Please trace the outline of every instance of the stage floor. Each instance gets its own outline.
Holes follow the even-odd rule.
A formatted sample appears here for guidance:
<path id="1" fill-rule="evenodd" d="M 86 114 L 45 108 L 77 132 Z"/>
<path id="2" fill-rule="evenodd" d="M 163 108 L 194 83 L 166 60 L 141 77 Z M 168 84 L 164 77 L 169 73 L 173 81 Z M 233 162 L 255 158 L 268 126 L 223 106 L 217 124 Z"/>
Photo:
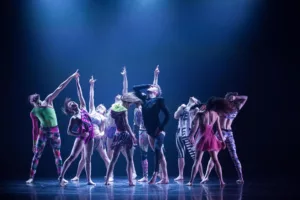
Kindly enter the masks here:
<path id="1" fill-rule="evenodd" d="M 287 183 L 271 181 L 269 182 L 247 182 L 243 185 L 239 185 L 235 184 L 234 180 L 227 180 L 225 188 L 221 188 L 217 179 L 210 180 L 207 184 L 201 185 L 199 184 L 199 180 L 197 179 L 193 187 L 185 186 L 189 178 L 186 178 L 185 182 L 176 182 L 171 179 L 170 184 L 164 185 L 149 185 L 146 183 L 142 183 L 136 182 L 136 186 L 129 187 L 126 177 L 117 177 L 111 186 L 104 186 L 104 179 L 92 179 L 98 185 L 94 186 L 89 186 L 85 184 L 85 179 L 83 178 L 78 183 L 70 182 L 64 187 L 60 187 L 57 181 L 50 179 L 41 179 L 37 178 L 34 184 L 28 185 L 25 184 L 25 180 L 21 181 L 10 181 L 2 182 L 0 187 L 1 191 L 0 197 L 4 200 L 9 199 L 18 199 L 45 200 L 52 199 L 59 200 L 63 199 L 96 200 L 111 200 L 120 199 L 124 200 L 129 199 L 133 200 L 138 199 L 158 199 L 160 200 L 175 199 L 183 200 L 188 199 L 201 199 L 206 200 L 218 199 L 222 200 L 269 199 L 299 199 L 296 187 L 294 188 L 289 187 Z"/>

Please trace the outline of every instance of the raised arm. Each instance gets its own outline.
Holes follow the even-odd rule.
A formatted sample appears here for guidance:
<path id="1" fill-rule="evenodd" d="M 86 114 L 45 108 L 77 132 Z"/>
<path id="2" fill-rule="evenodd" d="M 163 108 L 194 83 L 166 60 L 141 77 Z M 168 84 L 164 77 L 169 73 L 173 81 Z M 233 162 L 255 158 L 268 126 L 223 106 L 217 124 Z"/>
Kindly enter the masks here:
<path id="1" fill-rule="evenodd" d="M 86 111 L 86 103 L 83 96 L 81 86 L 79 81 L 79 77 L 80 76 L 76 77 L 76 80 L 77 92 L 80 103 L 80 107 L 81 109 L 85 109 Z"/>
<path id="2" fill-rule="evenodd" d="M 95 111 L 94 98 L 94 84 L 96 80 L 97 79 L 92 78 L 94 77 L 92 76 L 89 82 L 90 84 L 90 88 L 89 103 L 89 113 L 91 113 Z"/>
<path id="3" fill-rule="evenodd" d="M 178 120 L 180 118 L 180 114 L 181 115 L 183 110 L 186 106 L 187 105 L 183 104 L 182 105 L 178 107 L 178 108 L 174 114 L 174 118 Z"/>
<path id="4" fill-rule="evenodd" d="M 237 100 L 239 102 L 238 107 L 239 110 L 244 106 L 248 98 L 248 96 L 243 95 L 241 96 L 235 96 L 235 100 Z"/>
<path id="5" fill-rule="evenodd" d="M 34 150 L 35 148 L 35 144 L 36 146 L 38 136 L 39 134 L 38 119 L 31 111 L 30 115 L 32 122 L 32 130 L 33 146 L 33 151 L 36 151 Z"/>
<path id="6" fill-rule="evenodd" d="M 169 111 L 164 102 L 164 99 L 160 98 L 162 99 L 159 99 L 160 103 L 160 107 L 162 112 L 163 112 L 165 116 L 164 119 L 159 128 L 161 132 L 162 131 L 163 131 L 165 126 L 168 122 L 170 118 L 170 114 Z"/>
<path id="7" fill-rule="evenodd" d="M 145 100 L 145 96 L 143 95 L 142 94 L 142 90 L 148 89 L 151 85 L 152 84 L 143 84 L 141 85 L 137 85 L 133 87 L 133 89 L 135 93 L 136 96 L 142 100 Z"/>
<path id="8" fill-rule="evenodd" d="M 158 64 L 154 72 L 154 76 L 153 85 L 158 85 L 158 76 L 160 72 L 159 70 L 159 66 Z"/>
<path id="9" fill-rule="evenodd" d="M 128 84 L 127 73 L 126 68 L 124 65 L 123 71 L 121 73 L 123 76 L 123 87 L 122 94 L 128 93 Z"/>
<path id="10" fill-rule="evenodd" d="M 45 100 L 46 101 L 49 103 L 53 103 L 52 102 L 58 95 L 68 84 L 72 79 L 78 75 L 78 70 L 76 70 L 76 72 L 69 77 L 56 88 L 56 90 L 47 96 Z"/>
<path id="11" fill-rule="evenodd" d="M 68 128 L 67 130 L 67 134 L 73 136 L 78 136 L 80 134 L 79 130 L 75 131 L 74 132 L 74 127 L 76 127 L 77 123 L 77 122 L 76 118 L 72 117 L 69 122 Z"/>

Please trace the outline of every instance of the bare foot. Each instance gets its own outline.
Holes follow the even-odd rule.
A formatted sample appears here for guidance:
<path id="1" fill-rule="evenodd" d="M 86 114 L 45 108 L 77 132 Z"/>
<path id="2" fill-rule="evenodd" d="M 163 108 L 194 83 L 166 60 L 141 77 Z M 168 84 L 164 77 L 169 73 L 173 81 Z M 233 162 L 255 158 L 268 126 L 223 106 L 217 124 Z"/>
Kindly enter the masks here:
<path id="1" fill-rule="evenodd" d="M 158 182 L 156 183 L 159 184 L 168 184 L 169 182 L 169 180 L 167 179 L 163 179 Z"/>
<path id="2" fill-rule="evenodd" d="M 173 180 L 175 181 L 179 181 L 184 180 L 184 177 L 179 175 L 178 177 Z"/>
<path id="3" fill-rule="evenodd" d="M 238 184 L 244 184 L 244 180 L 243 179 L 239 179 L 235 182 Z"/>
<path id="4" fill-rule="evenodd" d="M 136 185 L 132 182 L 129 182 L 129 186 L 134 186 Z"/>
<path id="5" fill-rule="evenodd" d="M 146 177 L 144 177 L 140 179 L 139 178 L 138 182 L 148 182 L 148 178 Z"/>
<path id="6" fill-rule="evenodd" d="M 207 178 L 203 178 L 201 182 L 200 183 L 200 184 L 204 184 L 210 179 Z"/>
<path id="7" fill-rule="evenodd" d="M 132 179 L 136 179 L 137 178 L 137 174 L 135 173 L 132 174 Z"/>
<path id="8" fill-rule="evenodd" d="M 111 176 L 108 180 L 109 182 L 113 182 L 114 180 L 115 179 Z"/>
<path id="9" fill-rule="evenodd" d="M 220 185 L 221 187 L 225 186 L 226 183 L 222 181 L 221 183 L 220 181 Z"/>
<path id="10" fill-rule="evenodd" d="M 32 184 L 33 182 L 33 178 L 31 178 L 27 180 L 26 183 L 27 184 Z"/>
<path id="11" fill-rule="evenodd" d="M 88 181 L 87 185 L 97 185 L 91 180 L 89 181 Z"/>
<path id="12" fill-rule="evenodd" d="M 59 180 L 60 184 L 60 186 L 64 187 L 64 186 L 68 184 L 68 181 L 63 178 L 60 178 L 60 182 Z"/>
<path id="13" fill-rule="evenodd" d="M 194 185 L 193 184 L 192 182 L 189 182 L 185 185 L 190 186 Z"/>
<path id="14" fill-rule="evenodd" d="M 154 173 L 152 177 L 149 182 L 149 184 L 154 184 L 156 181 L 157 177 L 157 173 Z"/>
<path id="15" fill-rule="evenodd" d="M 71 178 L 71 181 L 79 181 L 79 177 L 75 176 L 72 180 Z"/>

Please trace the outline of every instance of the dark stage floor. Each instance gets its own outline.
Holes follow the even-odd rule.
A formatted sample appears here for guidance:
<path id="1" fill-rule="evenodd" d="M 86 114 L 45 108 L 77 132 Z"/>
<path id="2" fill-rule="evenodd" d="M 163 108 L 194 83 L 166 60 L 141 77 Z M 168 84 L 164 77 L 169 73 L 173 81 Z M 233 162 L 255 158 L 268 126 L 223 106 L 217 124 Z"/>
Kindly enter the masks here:
<path id="1" fill-rule="evenodd" d="M 247 182 L 243 185 L 239 185 L 235 184 L 234 180 L 227 180 L 225 188 L 220 188 L 217 179 L 213 179 L 204 185 L 200 185 L 199 180 L 195 180 L 195 184 L 192 188 L 185 185 L 188 179 L 184 182 L 174 182 L 173 180 L 167 185 L 149 185 L 146 183 L 139 183 L 137 182 L 135 187 L 129 187 L 126 177 L 120 177 L 115 179 L 114 185 L 106 186 L 105 187 L 103 179 L 93 179 L 98 184 L 95 186 L 87 186 L 82 178 L 80 183 L 73 183 L 71 182 L 63 188 L 58 185 L 58 182 L 52 179 L 36 179 L 35 183 L 31 185 L 26 185 L 25 180 L 21 181 L 9 181 L 1 183 L 1 191 L 0 198 L 4 200 L 7 199 L 19 199 L 44 200 L 53 199 L 58 200 L 65 199 L 94 200 L 135 199 L 157 199 L 161 200 L 172 199 L 177 199 L 181 200 L 190 199 L 195 199 L 212 200 L 218 199 L 222 200 L 269 199 L 300 199 L 293 195 L 298 190 L 290 188 L 287 183 L 274 181 L 266 182 Z"/>

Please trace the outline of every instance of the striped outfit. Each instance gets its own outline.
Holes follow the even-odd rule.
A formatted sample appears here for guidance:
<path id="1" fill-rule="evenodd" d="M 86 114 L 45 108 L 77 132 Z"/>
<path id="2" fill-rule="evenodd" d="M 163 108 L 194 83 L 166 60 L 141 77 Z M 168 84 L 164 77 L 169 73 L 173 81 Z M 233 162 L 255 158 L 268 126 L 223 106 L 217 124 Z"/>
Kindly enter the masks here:
<path id="1" fill-rule="evenodd" d="M 189 140 L 189 136 L 191 129 L 191 119 L 190 112 L 186 109 L 188 108 L 184 108 L 184 109 L 181 113 L 179 118 L 178 127 L 176 134 L 176 145 L 178 153 L 178 158 L 185 158 L 185 153 L 187 149 L 188 151 L 188 152 L 192 159 L 195 159 L 195 147 L 191 144 Z"/>

